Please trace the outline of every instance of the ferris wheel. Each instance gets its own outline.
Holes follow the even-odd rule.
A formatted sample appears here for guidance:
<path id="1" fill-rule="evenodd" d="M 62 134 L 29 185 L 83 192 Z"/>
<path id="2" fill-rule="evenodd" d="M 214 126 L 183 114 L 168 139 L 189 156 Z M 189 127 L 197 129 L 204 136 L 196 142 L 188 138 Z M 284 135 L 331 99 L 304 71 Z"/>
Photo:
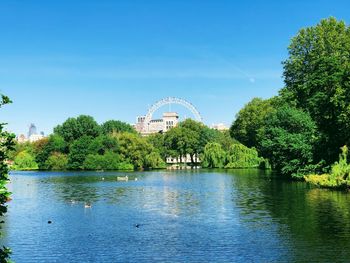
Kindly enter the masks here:
<path id="1" fill-rule="evenodd" d="M 149 108 L 144 120 L 144 129 L 147 129 L 149 123 L 151 122 L 153 114 L 160 108 L 163 106 L 168 105 L 175 104 L 180 105 L 186 108 L 192 113 L 196 121 L 202 122 L 202 118 L 200 113 L 195 107 L 193 104 L 183 99 L 175 97 L 167 97 L 160 100 L 155 103 Z"/>

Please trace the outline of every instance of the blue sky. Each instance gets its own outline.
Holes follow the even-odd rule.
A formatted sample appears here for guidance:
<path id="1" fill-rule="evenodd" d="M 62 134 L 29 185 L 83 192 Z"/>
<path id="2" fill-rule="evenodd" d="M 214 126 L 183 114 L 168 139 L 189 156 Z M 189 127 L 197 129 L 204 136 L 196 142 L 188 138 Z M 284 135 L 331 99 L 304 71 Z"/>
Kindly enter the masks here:
<path id="1" fill-rule="evenodd" d="M 35 123 L 39 130 L 50 133 L 53 127 L 72 115 L 91 114 L 99 123 L 113 118 L 133 123 L 137 115 L 145 114 L 150 104 L 164 97 L 171 96 L 180 97 L 192 102 L 199 109 L 206 124 L 223 122 L 229 125 L 240 108 L 253 97 L 267 98 L 275 95 L 283 85 L 281 61 L 287 58 L 287 45 L 300 28 L 316 24 L 320 19 L 332 16 L 350 22 L 350 1 L 245 1 L 219 0 L 175 0 L 171 1 L 137 0 L 93 1 L 89 0 L 31 1 L 1 0 L 0 5 L 0 92 L 10 96 L 14 103 L 0 110 L 1 122 L 9 122 L 8 129 L 16 133 L 26 133 L 29 123 Z"/>

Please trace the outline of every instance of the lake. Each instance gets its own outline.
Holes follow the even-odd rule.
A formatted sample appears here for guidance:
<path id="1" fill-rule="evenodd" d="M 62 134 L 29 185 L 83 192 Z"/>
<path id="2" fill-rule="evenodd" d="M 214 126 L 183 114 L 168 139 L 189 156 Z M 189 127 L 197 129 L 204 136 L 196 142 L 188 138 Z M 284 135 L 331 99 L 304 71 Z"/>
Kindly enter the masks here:
<path id="1" fill-rule="evenodd" d="M 12 258 L 16 263 L 45 262 L 333 262 L 345 262 L 350 260 L 350 195 L 346 193 L 313 188 L 304 183 L 287 181 L 260 170 L 204 170 L 166 171 L 158 171 L 122 173 L 118 172 L 11 172 L 9 188 L 13 193 L 3 227 L 4 234 L 1 243 L 11 247 L 13 251 Z M 117 176 L 129 175 L 129 182 L 117 181 Z M 91 207 L 84 206 L 91 203 Z"/>

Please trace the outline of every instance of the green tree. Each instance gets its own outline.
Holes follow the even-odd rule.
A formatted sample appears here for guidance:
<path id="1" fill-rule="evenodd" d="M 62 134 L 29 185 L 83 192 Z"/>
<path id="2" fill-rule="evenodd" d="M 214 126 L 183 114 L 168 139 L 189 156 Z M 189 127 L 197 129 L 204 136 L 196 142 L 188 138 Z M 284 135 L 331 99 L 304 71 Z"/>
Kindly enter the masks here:
<path id="1" fill-rule="evenodd" d="M 244 145 L 240 143 L 237 143 L 232 145 L 227 153 L 227 161 L 226 159 L 227 164 L 226 164 L 225 168 L 258 168 L 260 165 L 264 160 L 258 156 L 258 153 L 255 148 L 249 148 Z"/>
<path id="2" fill-rule="evenodd" d="M 229 131 L 222 131 L 212 130 L 215 132 L 215 136 L 214 137 L 210 142 L 214 142 L 219 143 L 224 151 L 228 151 L 233 144 L 235 144 L 240 143 L 232 137 L 231 136 Z"/>
<path id="3" fill-rule="evenodd" d="M 39 168 L 37 163 L 35 162 L 35 158 L 29 153 L 25 151 L 21 151 L 23 152 L 18 153 L 14 160 L 14 168 L 18 170 L 35 170 Z"/>
<path id="4" fill-rule="evenodd" d="M 199 122 L 190 119 L 186 119 L 186 120 L 182 122 L 176 127 L 171 129 L 165 134 L 164 139 L 164 146 L 166 149 L 166 155 L 173 157 L 185 156 L 189 155 L 191 159 L 191 163 L 194 164 L 196 159 L 195 157 L 198 156 L 204 152 L 204 148 L 207 143 L 214 140 L 218 138 L 218 131 L 209 128 L 203 124 Z"/>
<path id="5" fill-rule="evenodd" d="M 83 164 L 87 156 L 87 155 L 91 153 L 90 146 L 93 139 L 92 137 L 84 135 L 78 139 L 73 142 L 70 146 L 70 150 L 68 156 L 68 168 L 74 170 L 79 169 L 83 169 Z"/>
<path id="6" fill-rule="evenodd" d="M 295 108 L 285 106 L 280 108 L 275 112 L 271 113 L 265 122 L 265 127 L 260 136 L 261 147 L 263 156 L 267 158 L 271 161 L 272 167 L 283 175 L 290 175 L 300 177 L 312 168 L 313 160 L 313 148 L 316 137 L 316 126 L 309 114 Z"/>
<path id="7" fill-rule="evenodd" d="M 103 155 L 95 154 L 89 154 L 86 158 L 84 162 L 84 169 L 91 170 L 133 170 L 134 168 L 133 164 L 127 163 L 122 161 L 120 155 L 116 153 L 112 152 L 107 152 Z"/>
<path id="8" fill-rule="evenodd" d="M 37 162 L 40 169 L 51 169 L 47 167 L 47 161 L 49 157 L 52 153 L 64 153 L 64 154 L 68 153 L 68 148 L 67 144 L 64 139 L 60 135 L 56 134 L 53 134 L 44 140 L 41 140 L 40 147 L 35 147 L 36 149 L 36 162 Z"/>
<path id="9" fill-rule="evenodd" d="M 179 123 L 179 127 L 184 129 L 184 133 L 191 131 L 195 133 L 195 137 L 194 137 L 189 141 L 188 150 L 193 153 L 193 154 L 198 155 L 204 152 L 204 148 L 208 142 L 215 140 L 218 131 L 211 129 L 202 123 L 191 119 L 187 119 L 182 122 Z M 191 132 L 190 134 L 189 132 L 190 136 L 192 136 Z"/>
<path id="10" fill-rule="evenodd" d="M 146 155 L 145 160 L 145 167 L 152 168 L 156 168 L 158 169 L 167 167 L 164 161 L 161 157 L 157 150 L 155 150 Z"/>
<path id="11" fill-rule="evenodd" d="M 258 147 L 258 134 L 259 130 L 263 127 L 266 116 L 271 113 L 274 109 L 272 99 L 266 100 L 259 98 L 253 98 L 250 102 L 243 107 L 238 113 L 235 120 L 230 128 L 230 132 L 231 136 L 248 147 Z"/>
<path id="12" fill-rule="evenodd" d="M 202 163 L 203 167 L 214 168 L 223 168 L 225 165 L 226 158 L 226 154 L 222 147 L 219 143 L 208 143 L 205 147 L 203 156 L 202 157 Z"/>
<path id="13" fill-rule="evenodd" d="M 100 127 L 93 117 L 85 115 L 81 115 L 76 118 L 69 118 L 61 125 L 56 126 L 54 129 L 54 133 L 55 133 L 63 137 L 66 142 L 69 143 L 73 142 L 73 141 L 78 139 L 83 136 L 97 137 L 100 133 Z"/>
<path id="14" fill-rule="evenodd" d="M 101 127 L 102 133 L 106 135 L 114 133 L 128 132 L 132 133 L 136 133 L 136 131 L 130 124 L 117 120 L 109 120 L 102 124 Z"/>
<path id="15" fill-rule="evenodd" d="M 53 152 L 48 158 L 45 162 L 45 165 L 46 169 L 53 170 L 63 170 L 67 169 L 68 162 L 68 158 L 67 155 L 59 152 Z"/>
<path id="16" fill-rule="evenodd" d="M 152 134 L 146 137 L 147 142 L 151 144 L 159 153 L 163 160 L 165 160 L 167 156 L 167 150 L 165 147 L 165 143 L 164 138 L 165 140 L 165 135 L 162 133 L 154 133 L 156 134 Z"/>
<path id="17" fill-rule="evenodd" d="M 152 145 L 148 143 L 146 139 L 137 134 L 131 133 L 123 133 L 118 136 L 120 147 L 120 153 L 125 161 L 133 164 L 136 169 L 145 168 L 158 168 L 158 164 L 161 162 L 161 158 L 159 154 Z"/>
<path id="18" fill-rule="evenodd" d="M 167 155 L 173 157 L 186 157 L 188 153 L 191 158 L 191 162 L 194 163 L 194 156 L 197 152 L 199 147 L 199 133 L 195 131 L 185 127 L 178 126 L 169 130 L 165 135 L 165 139 L 164 140 L 167 151 Z"/>
<path id="19" fill-rule="evenodd" d="M 317 144 L 316 154 L 317 160 L 325 159 L 329 165 L 337 159 L 340 146 L 350 143 L 350 54 L 350 28 L 342 21 L 338 21 L 333 17 L 322 20 L 317 26 L 301 29 L 298 33 L 292 40 L 288 49 L 289 53 L 289 57 L 284 63 L 284 79 L 286 85 L 281 94 L 295 103 L 297 107 L 306 110 L 315 122 L 320 132 L 319 142 Z"/>
<path id="20" fill-rule="evenodd" d="M 119 145 L 117 137 L 110 135 L 101 135 L 93 139 L 89 147 L 89 151 L 92 153 L 96 153 L 102 155 L 107 151 L 118 152 L 119 148 Z"/>
<path id="21" fill-rule="evenodd" d="M 2 219 L 7 211 L 6 201 L 8 201 L 10 194 L 7 189 L 6 185 L 8 181 L 8 172 L 9 170 L 7 160 L 8 162 L 8 155 L 9 151 L 13 150 L 14 145 L 14 141 L 15 135 L 5 131 L 4 132 L 5 123 L 0 123 L 0 216 Z M 0 250 L 0 262 L 9 262 L 9 257 L 11 250 L 7 247 L 2 247 Z M 6 104 L 12 103 L 11 101 L 7 96 L 1 95 L 0 106 L 1 107 Z M 1 220 L 0 224 L 4 222 Z"/>

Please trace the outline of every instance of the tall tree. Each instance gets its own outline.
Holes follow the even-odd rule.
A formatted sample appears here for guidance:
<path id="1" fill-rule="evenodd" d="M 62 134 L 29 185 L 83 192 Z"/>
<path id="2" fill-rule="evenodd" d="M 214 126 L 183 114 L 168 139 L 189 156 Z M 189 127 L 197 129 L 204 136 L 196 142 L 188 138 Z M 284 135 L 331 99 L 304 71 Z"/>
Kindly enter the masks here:
<path id="1" fill-rule="evenodd" d="M 226 154 L 219 143 L 208 143 L 205 147 L 202 159 L 202 163 L 203 167 L 214 168 L 222 168 L 225 166 L 225 162 Z"/>
<path id="2" fill-rule="evenodd" d="M 316 126 L 309 114 L 298 109 L 286 106 L 280 108 L 275 112 L 271 113 L 266 120 L 265 127 L 259 135 L 260 136 L 259 140 L 261 144 L 262 154 L 271 161 L 272 167 L 283 175 L 291 175 L 295 177 L 300 177 L 311 168 L 313 168 L 313 148 L 316 138 Z"/>
<path id="3" fill-rule="evenodd" d="M 75 140 L 78 139 L 83 136 L 97 137 L 100 133 L 100 127 L 93 117 L 85 115 L 81 115 L 76 118 L 68 118 L 62 125 L 58 125 L 58 126 L 54 128 L 54 132 L 59 135 L 63 137 L 66 142 L 70 143 Z"/>
<path id="4" fill-rule="evenodd" d="M 73 170 L 84 169 L 83 164 L 88 154 L 92 153 L 91 150 L 92 137 L 88 136 L 85 135 L 76 140 L 70 145 L 70 149 L 68 157 L 68 168 Z"/>
<path id="5" fill-rule="evenodd" d="M 136 133 L 136 130 L 130 124 L 117 120 L 109 120 L 102 124 L 101 127 L 102 133 L 106 135 L 113 133 L 125 132 Z"/>
<path id="6" fill-rule="evenodd" d="M 329 165 L 337 159 L 340 147 L 350 143 L 350 28 L 342 21 L 338 21 L 333 17 L 322 20 L 317 26 L 301 29 L 298 33 L 292 40 L 288 49 L 289 53 L 289 57 L 284 63 L 284 77 L 286 85 L 281 94 L 287 97 L 290 101 L 294 101 L 297 107 L 304 109 L 309 112 L 312 118 L 316 123 L 321 134 L 317 149 L 318 159 L 325 159 Z"/>
<path id="7" fill-rule="evenodd" d="M 230 128 L 230 133 L 232 137 L 236 139 L 240 142 L 248 147 L 258 147 L 258 136 L 259 130 L 263 127 L 266 116 L 274 110 L 272 99 L 266 100 L 259 98 L 253 98 L 250 102 L 243 107 L 238 113 L 235 120 Z"/>
<path id="8" fill-rule="evenodd" d="M 9 170 L 7 161 L 8 159 L 8 152 L 13 149 L 14 145 L 14 134 L 4 131 L 5 123 L 0 123 L 0 217 L 2 218 L 7 211 L 6 201 L 8 201 L 10 194 L 6 188 L 6 184 L 8 181 L 8 172 Z M 9 262 L 10 249 L 6 247 L 2 247 L 0 250 L 0 262 Z M 7 96 L 1 95 L 0 106 L 1 107 L 6 104 L 11 103 L 11 100 Z"/>

